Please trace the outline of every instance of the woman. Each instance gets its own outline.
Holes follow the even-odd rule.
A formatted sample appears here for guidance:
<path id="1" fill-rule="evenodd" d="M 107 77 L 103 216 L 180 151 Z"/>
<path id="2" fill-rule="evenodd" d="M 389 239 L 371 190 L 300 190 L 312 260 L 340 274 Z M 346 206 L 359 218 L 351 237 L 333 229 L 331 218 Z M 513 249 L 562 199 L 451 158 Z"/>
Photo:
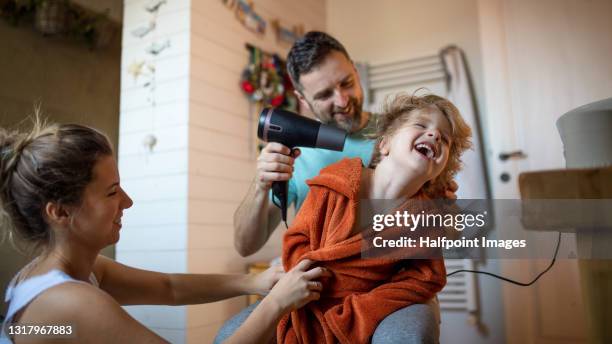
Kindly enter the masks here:
<path id="1" fill-rule="evenodd" d="M 0 187 L 2 231 L 8 230 L 11 238 L 18 237 L 30 245 L 38 254 L 14 279 L 7 290 L 9 310 L 3 325 L 0 342 L 45 341 L 61 338 L 83 343 L 132 342 L 158 343 L 166 341 L 131 317 L 119 306 L 141 304 L 181 305 L 211 302 L 244 294 L 268 294 L 242 327 L 226 342 L 264 342 L 272 338 L 276 324 L 282 315 L 319 297 L 322 285 L 314 280 L 326 273 L 322 268 L 309 269 L 311 262 L 305 260 L 285 274 L 279 266 L 258 275 L 220 275 L 166 274 L 130 268 L 98 254 L 102 249 L 119 241 L 122 213 L 134 203 L 121 187 L 117 166 L 110 143 L 104 135 L 94 129 L 78 125 L 59 125 L 43 126 L 37 119 L 33 130 L 26 134 L 0 130 Z M 20 335 L 27 324 L 62 325 L 62 331 L 55 338 Z"/>

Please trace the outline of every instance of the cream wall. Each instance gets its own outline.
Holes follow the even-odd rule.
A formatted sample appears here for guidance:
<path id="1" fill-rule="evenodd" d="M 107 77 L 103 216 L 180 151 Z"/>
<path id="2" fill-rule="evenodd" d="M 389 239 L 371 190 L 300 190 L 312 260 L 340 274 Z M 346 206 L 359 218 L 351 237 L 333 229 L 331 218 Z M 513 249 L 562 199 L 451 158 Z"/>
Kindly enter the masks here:
<path id="1" fill-rule="evenodd" d="M 353 60 L 360 62 L 377 63 L 390 62 L 437 53 L 442 48 L 450 44 L 455 44 L 464 50 L 475 82 L 477 96 L 483 95 L 481 60 L 478 25 L 477 0 L 432 0 L 428 1 L 410 0 L 383 0 L 379 1 L 359 0 L 329 0 L 327 4 L 327 30 L 344 44 Z"/>
<path id="2" fill-rule="evenodd" d="M 371 62 L 388 62 L 438 51 L 445 44 L 454 43 L 470 53 L 472 58 L 476 58 L 479 50 L 478 36 L 478 14 L 475 0 L 434 0 L 425 2 L 414 0 L 385 0 L 379 1 L 357 0 L 329 0 L 327 4 L 328 13 L 327 22 L 329 32 L 337 36 L 346 47 L 353 58 Z"/>
<path id="3" fill-rule="evenodd" d="M 382 0 L 378 1 L 358 0 L 328 0 L 327 5 L 327 30 L 344 44 L 353 60 L 361 62 L 376 63 L 389 62 L 427 55 L 434 54 L 447 45 L 454 44 L 464 50 L 474 83 L 478 106 L 482 115 L 483 133 L 487 132 L 487 116 L 483 113 L 484 93 L 480 44 L 478 0 L 432 0 L 428 1 L 406 0 Z M 459 312 L 442 312 L 441 342 L 468 343 L 504 343 L 504 324 L 500 285 L 497 279 L 477 277 L 478 291 L 480 305 L 479 324 L 469 325 L 467 313 Z M 489 261 L 482 265 L 477 265 L 478 269 L 494 272 L 499 272 L 498 261 Z M 492 152 L 485 150 L 490 161 Z"/>

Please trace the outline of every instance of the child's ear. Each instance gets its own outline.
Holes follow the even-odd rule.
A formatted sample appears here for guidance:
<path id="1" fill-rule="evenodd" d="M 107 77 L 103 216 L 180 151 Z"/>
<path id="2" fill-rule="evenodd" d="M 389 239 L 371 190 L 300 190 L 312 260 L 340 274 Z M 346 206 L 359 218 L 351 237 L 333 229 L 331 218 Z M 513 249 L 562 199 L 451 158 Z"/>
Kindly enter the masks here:
<path id="1" fill-rule="evenodd" d="M 70 209 L 66 206 L 55 202 L 48 202 L 45 207 L 45 215 L 50 224 L 53 224 L 62 226 L 66 226 L 70 223 L 71 219 Z"/>
<path id="2" fill-rule="evenodd" d="M 383 156 L 387 156 L 389 153 L 389 145 L 387 137 L 384 137 L 381 141 L 378 146 L 380 153 Z"/>

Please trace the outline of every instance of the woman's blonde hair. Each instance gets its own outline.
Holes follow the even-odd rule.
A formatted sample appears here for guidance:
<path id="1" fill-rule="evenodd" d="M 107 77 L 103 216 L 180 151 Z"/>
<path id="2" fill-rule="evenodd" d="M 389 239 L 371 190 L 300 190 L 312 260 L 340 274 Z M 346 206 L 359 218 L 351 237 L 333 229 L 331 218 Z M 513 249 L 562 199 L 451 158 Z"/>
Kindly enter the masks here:
<path id="1" fill-rule="evenodd" d="M 435 108 L 445 115 L 451 126 L 451 141 L 448 162 L 438 177 L 432 182 L 425 183 L 424 190 L 428 195 L 438 197 L 443 194 L 455 175 L 462 168 L 461 156 L 463 152 L 471 147 L 471 129 L 462 118 L 458 109 L 448 100 L 442 97 L 431 94 L 420 96 L 410 95 L 406 93 L 400 93 L 386 100 L 381 113 L 377 115 L 375 132 L 369 136 L 376 140 L 374 150 L 369 167 L 375 168 L 381 160 L 380 144 L 384 139 L 389 139 L 419 110 L 430 108 Z"/>
<path id="2" fill-rule="evenodd" d="M 45 125 L 37 113 L 34 117 L 32 129 L 26 132 L 10 131 L 0 127 L 0 222 L 3 238 L 9 237 L 13 245 L 15 236 L 27 244 L 32 251 L 52 245 L 53 238 L 44 214 L 46 203 L 51 202 L 68 205 L 79 205 L 85 188 L 92 178 L 94 164 L 102 157 L 112 155 L 112 147 L 107 137 L 95 129 L 75 124 Z"/>

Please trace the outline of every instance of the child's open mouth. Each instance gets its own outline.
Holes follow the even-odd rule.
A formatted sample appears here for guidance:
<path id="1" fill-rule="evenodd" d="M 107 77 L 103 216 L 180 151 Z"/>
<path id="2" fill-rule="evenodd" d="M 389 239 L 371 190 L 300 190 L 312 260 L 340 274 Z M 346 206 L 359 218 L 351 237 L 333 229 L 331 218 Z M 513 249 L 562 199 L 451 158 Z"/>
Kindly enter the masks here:
<path id="1" fill-rule="evenodd" d="M 425 158 L 433 160 L 436 156 L 436 150 L 434 146 L 432 144 L 428 143 L 419 143 L 415 145 L 415 147 L 416 151 L 425 157 Z"/>

